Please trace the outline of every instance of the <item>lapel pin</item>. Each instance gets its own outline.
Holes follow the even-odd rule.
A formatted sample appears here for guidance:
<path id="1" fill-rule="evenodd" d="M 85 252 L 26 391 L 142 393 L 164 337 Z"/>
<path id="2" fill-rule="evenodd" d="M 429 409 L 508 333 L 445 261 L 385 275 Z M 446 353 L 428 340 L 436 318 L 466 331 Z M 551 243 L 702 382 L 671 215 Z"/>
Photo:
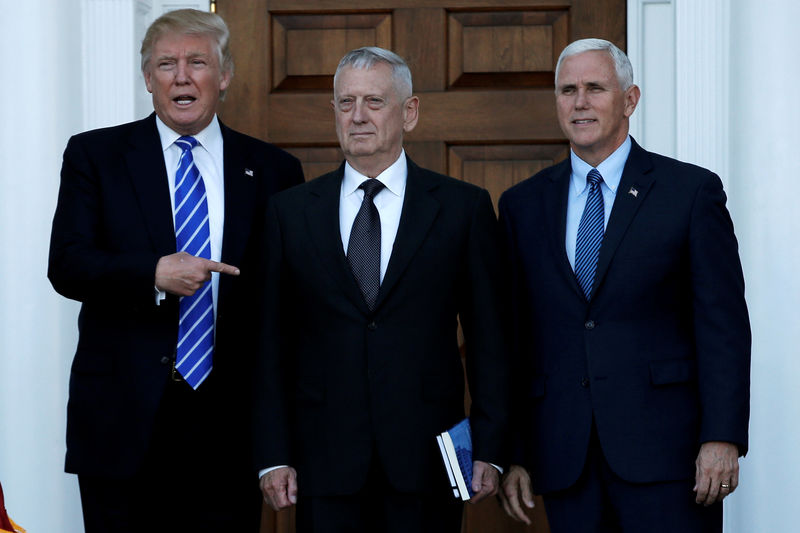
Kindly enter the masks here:
<path id="1" fill-rule="evenodd" d="M 254 171 L 248 168 L 246 168 L 244 172 L 246 176 L 253 177 L 254 175 Z"/>
<path id="2" fill-rule="evenodd" d="M 635 198 L 639 197 L 638 196 L 638 190 L 633 187 L 631 187 L 628 192 L 628 194 L 632 195 Z"/>

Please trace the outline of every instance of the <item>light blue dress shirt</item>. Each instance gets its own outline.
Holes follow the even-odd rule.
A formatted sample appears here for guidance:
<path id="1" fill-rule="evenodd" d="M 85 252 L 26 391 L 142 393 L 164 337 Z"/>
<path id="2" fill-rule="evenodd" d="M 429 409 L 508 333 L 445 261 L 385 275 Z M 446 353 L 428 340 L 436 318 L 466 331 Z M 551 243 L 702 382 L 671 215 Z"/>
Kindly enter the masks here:
<path id="1" fill-rule="evenodd" d="M 570 154 L 572 171 L 568 195 L 565 243 L 567 256 L 574 271 L 575 265 L 576 241 L 579 224 L 588 198 L 589 188 L 587 181 L 587 175 L 592 168 L 596 168 L 603 178 L 601 189 L 603 196 L 605 214 L 604 227 L 607 227 L 613 205 L 624 167 L 631 149 L 631 139 L 628 135 L 622 145 L 596 167 L 593 167 L 581 159 L 571 150 Z"/>

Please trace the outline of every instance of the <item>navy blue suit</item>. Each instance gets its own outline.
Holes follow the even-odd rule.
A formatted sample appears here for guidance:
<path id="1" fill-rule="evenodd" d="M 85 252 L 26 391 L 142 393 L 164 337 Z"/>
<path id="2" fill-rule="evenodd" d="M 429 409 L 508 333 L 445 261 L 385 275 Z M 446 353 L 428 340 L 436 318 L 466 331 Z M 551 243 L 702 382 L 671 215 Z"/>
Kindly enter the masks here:
<path id="1" fill-rule="evenodd" d="M 154 435 L 159 432 L 159 415 L 162 429 L 179 425 L 171 413 L 162 413 L 176 346 L 178 327 L 178 297 L 170 295 L 156 306 L 154 286 L 156 266 L 159 258 L 176 252 L 173 214 L 162 148 L 154 115 L 128 124 L 82 133 L 71 138 L 65 150 L 57 208 L 53 222 L 48 275 L 58 293 L 82 303 L 79 319 L 80 336 L 71 371 L 68 411 L 66 471 L 90 478 L 125 480 L 138 475 L 148 462 L 174 460 L 175 478 L 180 477 L 182 449 L 154 449 Z M 220 276 L 215 337 L 214 368 L 208 381 L 196 391 L 176 393 L 205 404 L 192 448 L 205 450 L 203 462 L 194 469 L 195 475 L 204 475 L 218 465 L 246 483 L 243 489 L 258 493 L 256 475 L 249 460 L 251 445 L 251 393 L 246 377 L 254 356 L 251 347 L 254 304 L 249 287 L 249 244 L 254 240 L 254 221 L 261 220 L 270 194 L 303 181 L 301 166 L 295 158 L 273 146 L 220 125 L 223 139 L 225 215 L 221 261 L 242 268 L 241 277 Z M 189 495 L 194 476 L 184 476 Z M 231 488 L 213 487 L 208 491 L 213 494 Z"/>
<path id="2" fill-rule="evenodd" d="M 546 493 L 572 487 L 583 471 L 593 426 L 607 463 L 617 476 L 631 483 L 647 483 L 691 479 L 694 475 L 694 462 L 701 443 L 714 440 L 735 443 L 743 455 L 748 446 L 750 334 L 742 273 L 732 223 L 725 207 L 726 198 L 719 177 L 704 169 L 648 152 L 634 142 L 624 170 L 602 244 L 592 299 L 587 302 L 577 283 L 565 249 L 566 208 L 571 169 L 569 159 L 542 171 L 505 192 L 499 203 L 511 273 L 514 319 L 512 336 L 516 367 L 514 424 L 521 432 L 517 460 L 530 469 L 535 493 Z"/>

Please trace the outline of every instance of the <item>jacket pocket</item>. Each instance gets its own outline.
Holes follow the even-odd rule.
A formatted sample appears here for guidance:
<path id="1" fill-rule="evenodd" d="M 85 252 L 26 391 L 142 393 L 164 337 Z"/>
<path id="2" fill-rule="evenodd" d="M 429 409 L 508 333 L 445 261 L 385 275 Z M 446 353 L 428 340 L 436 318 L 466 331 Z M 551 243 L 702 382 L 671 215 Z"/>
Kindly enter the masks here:
<path id="1" fill-rule="evenodd" d="M 679 358 L 660 360 L 650 362 L 650 371 L 651 383 L 657 386 L 682 383 L 696 380 L 697 374 L 696 361 L 693 359 Z"/>

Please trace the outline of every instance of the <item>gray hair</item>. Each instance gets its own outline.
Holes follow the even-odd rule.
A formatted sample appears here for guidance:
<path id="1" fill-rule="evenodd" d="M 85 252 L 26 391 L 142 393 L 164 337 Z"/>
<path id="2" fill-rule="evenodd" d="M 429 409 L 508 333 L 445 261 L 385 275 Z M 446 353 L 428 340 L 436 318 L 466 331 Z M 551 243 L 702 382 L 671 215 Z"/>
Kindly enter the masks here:
<path id="1" fill-rule="evenodd" d="M 556 66 L 555 75 L 556 84 L 558 79 L 561 66 L 564 60 L 568 57 L 589 51 L 605 51 L 611 56 L 621 89 L 625 91 L 633 85 L 633 70 L 629 59 L 625 53 L 612 43 L 606 40 L 594 38 L 588 38 L 575 41 L 570 44 L 564 49 L 560 55 Z"/>
<path id="2" fill-rule="evenodd" d="M 349 52 L 340 60 L 334 76 L 334 88 L 340 72 L 346 67 L 358 69 L 368 69 L 373 67 L 377 63 L 385 63 L 391 68 L 395 86 L 399 94 L 405 98 L 411 97 L 413 91 L 411 71 L 405 61 L 398 55 L 388 50 L 378 47 L 364 47 L 353 50 Z"/>
<path id="3" fill-rule="evenodd" d="M 165 13 L 155 20 L 148 28 L 141 46 L 141 68 L 143 72 L 148 68 L 155 43 L 162 37 L 169 34 L 204 35 L 213 39 L 221 71 L 233 75 L 234 65 L 232 56 L 229 46 L 229 30 L 223 19 L 214 13 L 192 9 L 179 9 Z"/>

